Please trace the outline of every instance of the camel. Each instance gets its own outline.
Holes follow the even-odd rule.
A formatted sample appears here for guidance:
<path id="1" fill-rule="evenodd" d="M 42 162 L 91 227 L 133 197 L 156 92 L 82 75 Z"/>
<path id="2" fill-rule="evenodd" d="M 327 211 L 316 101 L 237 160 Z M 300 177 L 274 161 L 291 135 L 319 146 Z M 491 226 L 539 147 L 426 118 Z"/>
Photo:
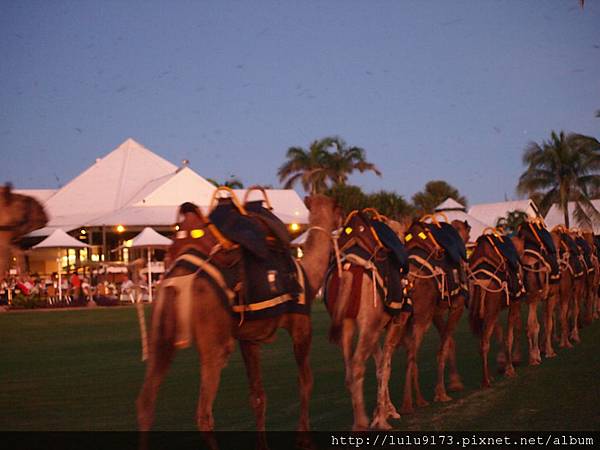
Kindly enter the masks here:
<path id="1" fill-rule="evenodd" d="M 580 250 L 573 238 L 573 233 L 562 225 L 558 225 L 552 229 L 552 236 L 559 251 L 560 259 L 561 274 L 559 290 L 559 303 L 558 320 L 560 327 L 560 341 L 559 346 L 562 348 L 572 348 L 571 339 L 578 334 L 577 329 L 577 322 L 580 298 L 583 294 L 586 282 L 584 273 L 585 269 L 580 254 Z M 569 318 L 572 318 L 573 325 L 569 331 Z"/>
<path id="2" fill-rule="evenodd" d="M 451 296 L 450 302 L 442 301 L 439 283 L 440 276 L 432 276 L 432 273 L 419 263 L 412 262 L 409 278 L 412 282 L 411 295 L 413 302 L 413 311 L 410 320 L 391 324 L 385 339 L 378 376 L 378 400 L 373 422 L 383 428 L 389 426 L 386 419 L 389 417 L 400 418 L 390 399 L 388 387 L 391 369 L 391 359 L 395 348 L 402 342 L 407 350 L 407 362 L 402 409 L 401 414 L 410 414 L 414 411 L 412 392 L 414 387 L 417 406 L 425 406 L 429 403 L 422 396 L 418 379 L 417 355 L 425 333 L 433 321 L 440 334 L 440 345 L 437 356 L 437 383 L 435 389 L 434 401 L 446 402 L 451 400 L 446 391 L 445 382 L 445 365 L 449 362 L 450 378 L 449 389 L 453 391 L 463 390 L 463 385 L 457 370 L 453 334 L 464 309 L 465 299 L 461 293 Z M 451 224 L 464 243 L 468 241 L 470 227 L 467 222 L 453 221 Z M 415 221 L 408 231 L 413 236 L 430 236 L 420 221 Z M 425 245 L 428 255 L 424 261 L 429 260 L 438 249 L 431 239 L 420 238 L 420 245 Z M 413 259 L 416 247 L 414 241 L 407 244 L 407 249 Z M 431 218 L 435 224 L 435 218 Z"/>
<path id="3" fill-rule="evenodd" d="M 541 301 L 545 304 L 543 323 L 544 323 L 544 351 L 547 358 L 555 357 L 557 353 L 553 350 L 552 343 L 553 315 L 559 294 L 559 265 L 553 240 L 541 218 L 532 218 L 519 227 L 517 235 L 512 238 L 513 242 L 518 250 L 524 274 L 524 283 L 527 291 L 526 300 L 528 315 L 526 329 L 527 333 L 529 356 L 528 361 L 530 365 L 539 365 L 541 361 L 541 354 L 539 342 L 540 326 L 538 318 L 538 306 Z M 515 330 L 520 331 L 518 325 Z"/>
<path id="4" fill-rule="evenodd" d="M 476 247 L 469 259 L 471 283 L 471 302 L 469 310 L 469 320 L 472 331 L 480 337 L 480 350 L 482 358 L 483 370 L 482 387 L 491 387 L 491 380 L 488 363 L 488 355 L 490 348 L 490 340 L 496 326 L 499 313 L 503 308 L 508 308 L 508 314 L 503 359 L 505 376 L 514 378 L 515 374 L 512 351 L 516 326 L 520 318 L 520 305 L 518 297 L 525 292 L 520 283 L 511 290 L 509 277 L 516 276 L 522 279 L 522 269 L 517 260 L 517 267 L 512 266 L 499 251 L 494 241 L 494 236 L 506 245 L 510 245 L 508 237 L 500 235 L 497 230 L 491 229 L 492 236 L 486 234 L 487 229 L 477 241 Z M 515 256 L 524 251 L 515 247 Z M 504 334 L 500 328 L 500 335 Z"/>
<path id="5" fill-rule="evenodd" d="M 597 301 L 598 282 L 600 279 L 600 264 L 597 256 L 596 255 L 594 237 L 592 231 L 582 231 L 578 232 L 583 245 L 587 244 L 585 250 L 589 255 L 586 261 L 587 271 L 585 278 L 585 286 L 582 309 L 583 315 L 582 320 L 583 324 L 588 325 L 592 323 L 594 314 L 594 307 Z"/>
<path id="6" fill-rule="evenodd" d="M 0 279 L 3 279 L 6 275 L 13 242 L 30 232 L 45 226 L 48 220 L 47 216 L 42 205 L 32 197 L 13 193 L 11 184 L 7 184 L 0 189 Z"/>
<path id="7" fill-rule="evenodd" d="M 277 330 L 281 328 L 288 330 L 293 342 L 293 350 L 299 372 L 300 414 L 298 431 L 309 431 L 309 401 L 313 384 L 313 379 L 309 361 L 312 333 L 310 315 L 287 312 L 273 318 L 240 321 L 233 316 L 222 291 L 215 282 L 207 277 L 200 276 L 192 279 L 192 302 L 190 319 L 201 366 L 200 391 L 196 418 L 198 430 L 206 432 L 214 431 L 213 405 L 219 385 L 221 373 L 234 347 L 235 339 L 239 341 L 250 385 L 250 404 L 255 414 L 257 431 L 265 433 L 266 397 L 261 378 L 260 359 L 260 344 L 272 341 Z M 144 381 L 136 403 L 139 429 L 146 432 L 152 427 L 158 390 L 176 350 L 175 333 L 179 325 L 173 301 L 176 292 L 171 288 L 166 288 L 163 306 L 150 336 L 149 357 Z M 313 195 L 305 200 L 310 211 L 309 233 L 305 246 L 304 256 L 300 263 L 304 271 L 306 283 L 305 296 L 309 306 L 323 282 L 328 265 L 332 247 L 330 234 L 338 224 L 337 207 L 332 199 L 321 195 Z M 176 267 L 168 277 L 189 274 L 184 269 Z M 153 315 L 157 314 L 158 306 L 153 304 Z M 163 300 L 159 299 L 157 305 Z"/>
<path id="8" fill-rule="evenodd" d="M 380 275 L 373 266 L 372 262 L 383 264 L 391 258 L 385 248 L 378 244 L 378 238 L 365 231 L 370 226 L 358 212 L 351 212 L 346 220 L 343 230 L 349 230 L 349 236 L 342 240 L 342 252 L 358 244 L 364 251 L 366 260 L 351 259 L 356 255 L 344 256 L 337 279 L 338 286 L 335 298 L 328 298 L 328 308 L 332 319 L 329 336 L 331 342 L 341 346 L 345 369 L 345 384 L 351 394 L 354 421 L 352 429 L 356 431 L 369 429 L 369 420 L 365 409 L 363 389 L 366 361 L 374 356 L 378 374 L 382 369 L 382 361 L 379 343 L 381 334 L 393 321 L 395 329 L 402 330 L 411 314 L 406 307 L 394 314 L 385 309 L 380 290 L 374 285 L 375 277 Z M 397 235 L 402 234 L 406 227 L 401 223 L 387 219 L 375 212 L 377 219 L 383 221 Z M 370 427 L 384 429 L 391 429 L 384 416 L 376 411 Z M 358 309 L 354 314 L 350 313 L 355 296 L 358 296 Z M 354 238 L 353 228 L 363 228 Z M 394 409 L 389 415 L 399 417 Z M 360 293 L 354 292 L 360 282 Z M 356 343 L 352 345 L 356 334 Z M 354 277 L 361 277 L 358 281 Z"/>

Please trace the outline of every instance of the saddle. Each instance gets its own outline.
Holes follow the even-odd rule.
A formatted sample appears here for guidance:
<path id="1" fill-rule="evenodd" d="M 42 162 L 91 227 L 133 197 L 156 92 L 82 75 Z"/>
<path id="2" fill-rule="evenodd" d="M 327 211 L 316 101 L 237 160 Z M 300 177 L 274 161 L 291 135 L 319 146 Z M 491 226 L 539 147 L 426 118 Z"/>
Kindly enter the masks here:
<path id="1" fill-rule="evenodd" d="M 594 266 L 592 260 L 592 249 L 588 242 L 584 238 L 580 236 L 576 236 L 575 241 L 576 245 L 580 248 L 580 253 L 583 257 L 583 262 L 585 266 L 584 270 L 585 269 L 588 274 L 594 272 Z"/>
<path id="2" fill-rule="evenodd" d="M 402 275 L 408 273 L 408 255 L 402 243 L 396 234 L 384 221 L 384 217 L 371 207 L 360 211 L 353 211 L 346 217 L 338 242 L 339 249 L 342 256 L 341 261 L 343 270 L 351 271 L 353 275 L 353 296 L 358 296 L 352 304 L 358 304 L 360 293 L 360 286 L 356 284 L 361 280 L 363 273 L 370 274 L 374 280 L 387 312 L 394 316 L 403 311 L 410 311 L 411 304 L 405 282 Z M 326 289 L 325 296 L 328 307 L 336 300 L 339 281 L 339 274 L 336 261 L 333 261 L 328 271 L 325 285 Z M 358 313 L 358 306 L 350 309 Z"/>
<path id="3" fill-rule="evenodd" d="M 470 258 L 471 276 L 476 279 L 495 279 L 502 287 L 502 283 L 506 283 L 507 293 L 507 302 L 509 302 L 511 297 L 519 300 L 526 292 L 521 274 L 521 262 L 516 249 L 512 241 L 509 237 L 499 235 L 495 233 L 487 234 L 483 233 L 476 241 L 476 247 Z M 486 241 L 500 258 L 498 262 L 493 261 L 485 255 L 481 249 L 486 245 Z"/>
<path id="4" fill-rule="evenodd" d="M 241 203 L 230 189 L 222 187 L 215 192 L 212 203 L 213 209 L 207 218 L 196 206 L 190 203 L 183 204 L 179 210 L 180 219 L 175 241 L 169 250 L 169 260 L 173 262 L 167 276 L 176 267 L 184 266 L 189 271 L 209 276 L 221 289 L 228 299 L 233 313 L 242 315 L 244 319 L 256 319 L 275 316 L 292 309 L 296 312 L 308 313 L 308 307 L 304 301 L 303 272 L 292 256 L 285 225 L 272 212 L 265 193 L 265 200 L 269 209 L 263 207 L 263 200 Z M 225 189 L 230 197 L 216 199 L 217 193 Z"/>
<path id="5" fill-rule="evenodd" d="M 559 254 L 564 261 L 568 269 L 575 278 L 579 278 L 584 274 L 584 270 L 581 259 L 579 257 L 580 250 L 574 239 L 566 232 L 562 230 L 559 230 L 559 234 L 561 239 L 561 247 Z M 568 255 L 568 259 L 564 257 Z"/>
<path id="6" fill-rule="evenodd" d="M 550 267 L 550 274 L 549 278 L 550 284 L 556 284 L 560 282 L 560 270 L 557 255 L 557 251 L 554 245 L 551 235 L 540 220 L 533 220 L 524 223 L 520 226 L 519 233 L 524 238 L 525 250 L 533 254 L 537 254 L 541 256 L 546 265 Z M 533 265 L 531 268 L 537 271 L 540 267 L 542 262 Z M 540 287 L 542 283 L 538 279 Z M 536 272 L 538 277 L 539 279 L 539 272 Z"/>
<path id="7" fill-rule="evenodd" d="M 466 255 L 466 246 L 457 231 L 449 224 L 445 222 L 438 222 L 434 216 L 425 216 L 421 220 L 414 222 L 404 237 L 408 247 L 410 262 L 419 269 L 427 272 L 435 278 L 440 292 L 441 300 L 450 302 L 451 297 L 461 294 L 466 300 L 468 296 L 467 278 L 465 269 Z M 424 222 L 428 217 L 432 218 L 432 223 Z"/>

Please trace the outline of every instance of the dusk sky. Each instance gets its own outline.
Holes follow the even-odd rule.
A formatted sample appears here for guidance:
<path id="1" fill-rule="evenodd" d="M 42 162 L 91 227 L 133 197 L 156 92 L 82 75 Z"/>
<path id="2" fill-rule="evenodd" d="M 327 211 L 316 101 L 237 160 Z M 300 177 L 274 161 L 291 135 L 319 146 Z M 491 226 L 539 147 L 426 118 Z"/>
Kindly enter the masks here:
<path id="1" fill-rule="evenodd" d="M 335 134 L 366 150 L 368 159 L 380 168 L 384 176 L 354 175 L 350 181 L 367 191 L 394 190 L 408 199 L 430 179 L 446 179 L 473 203 L 516 198 L 515 187 L 522 169 L 521 155 L 528 142 L 546 140 L 553 129 L 578 132 L 600 137 L 600 119 L 594 116 L 600 108 L 600 1 L 587 0 L 582 10 L 578 0 L 528 1 L 471 0 L 467 1 L 189 1 L 6 1 L 0 1 L 0 182 L 11 181 L 17 188 L 55 188 L 68 181 L 130 136 L 176 165 L 185 157 L 200 175 L 222 181 L 234 175 L 248 185 L 258 183 L 280 186 L 276 174 L 289 146 L 308 147 L 313 139 Z"/>

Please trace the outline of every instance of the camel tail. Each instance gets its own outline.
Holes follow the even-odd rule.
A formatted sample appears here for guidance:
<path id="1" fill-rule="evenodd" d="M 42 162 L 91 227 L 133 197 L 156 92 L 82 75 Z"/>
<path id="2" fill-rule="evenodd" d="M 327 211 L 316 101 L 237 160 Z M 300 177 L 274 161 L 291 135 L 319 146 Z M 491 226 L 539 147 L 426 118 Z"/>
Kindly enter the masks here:
<path id="1" fill-rule="evenodd" d="M 161 346 L 170 347 L 174 346 L 176 341 L 177 317 L 175 303 L 175 299 L 177 292 L 173 287 L 165 287 L 165 292 L 161 294 L 164 296 L 161 300 L 161 306 L 157 308 L 159 304 L 157 301 L 153 307 L 152 320 L 151 341 Z"/>
<path id="2" fill-rule="evenodd" d="M 484 297 L 485 293 L 481 287 L 477 285 L 473 285 L 470 297 L 469 312 L 469 321 L 470 327 L 473 333 L 478 336 L 482 336 L 483 326 L 483 317 Z"/>

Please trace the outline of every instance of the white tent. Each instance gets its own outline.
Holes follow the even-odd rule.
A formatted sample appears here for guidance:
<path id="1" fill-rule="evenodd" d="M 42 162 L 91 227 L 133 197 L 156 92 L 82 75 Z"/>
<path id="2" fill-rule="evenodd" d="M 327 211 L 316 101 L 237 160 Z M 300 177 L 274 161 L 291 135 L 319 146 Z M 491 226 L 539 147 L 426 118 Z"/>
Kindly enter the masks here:
<path id="1" fill-rule="evenodd" d="M 88 248 L 88 245 L 72 237 L 61 229 L 56 229 L 49 236 L 39 243 L 32 247 L 33 249 L 52 248 L 60 249 L 79 248 Z M 60 255 L 57 255 L 58 277 L 59 299 L 62 300 L 62 283 L 61 277 L 62 267 L 60 261 Z"/>
<path id="2" fill-rule="evenodd" d="M 132 248 L 147 248 L 148 262 L 148 288 L 149 302 L 152 302 L 152 287 L 151 254 L 151 248 L 164 248 L 170 246 L 174 242 L 170 239 L 160 234 L 150 227 L 145 227 L 142 232 L 133 238 L 125 247 Z"/>
<path id="3" fill-rule="evenodd" d="M 454 220 L 467 221 L 471 227 L 470 236 L 469 238 L 472 243 L 482 234 L 485 228 L 489 226 L 488 224 L 465 212 L 465 207 L 456 201 L 450 198 L 448 198 L 434 209 L 436 210 L 434 211 L 443 213 L 450 223 Z"/>
<path id="4" fill-rule="evenodd" d="M 558 205 L 554 203 L 545 217 L 545 221 L 548 227 L 552 228 L 557 225 L 562 224 L 564 225 L 564 212 L 560 210 Z M 584 229 L 590 229 L 589 224 L 581 223 L 576 219 L 574 214 L 575 208 L 575 202 L 568 202 L 569 221 L 571 227 L 576 227 Z M 600 234 L 600 224 L 596 221 L 592 220 L 591 229 L 595 234 Z M 592 203 L 595 208 L 600 211 L 600 200 L 592 200 Z"/>

